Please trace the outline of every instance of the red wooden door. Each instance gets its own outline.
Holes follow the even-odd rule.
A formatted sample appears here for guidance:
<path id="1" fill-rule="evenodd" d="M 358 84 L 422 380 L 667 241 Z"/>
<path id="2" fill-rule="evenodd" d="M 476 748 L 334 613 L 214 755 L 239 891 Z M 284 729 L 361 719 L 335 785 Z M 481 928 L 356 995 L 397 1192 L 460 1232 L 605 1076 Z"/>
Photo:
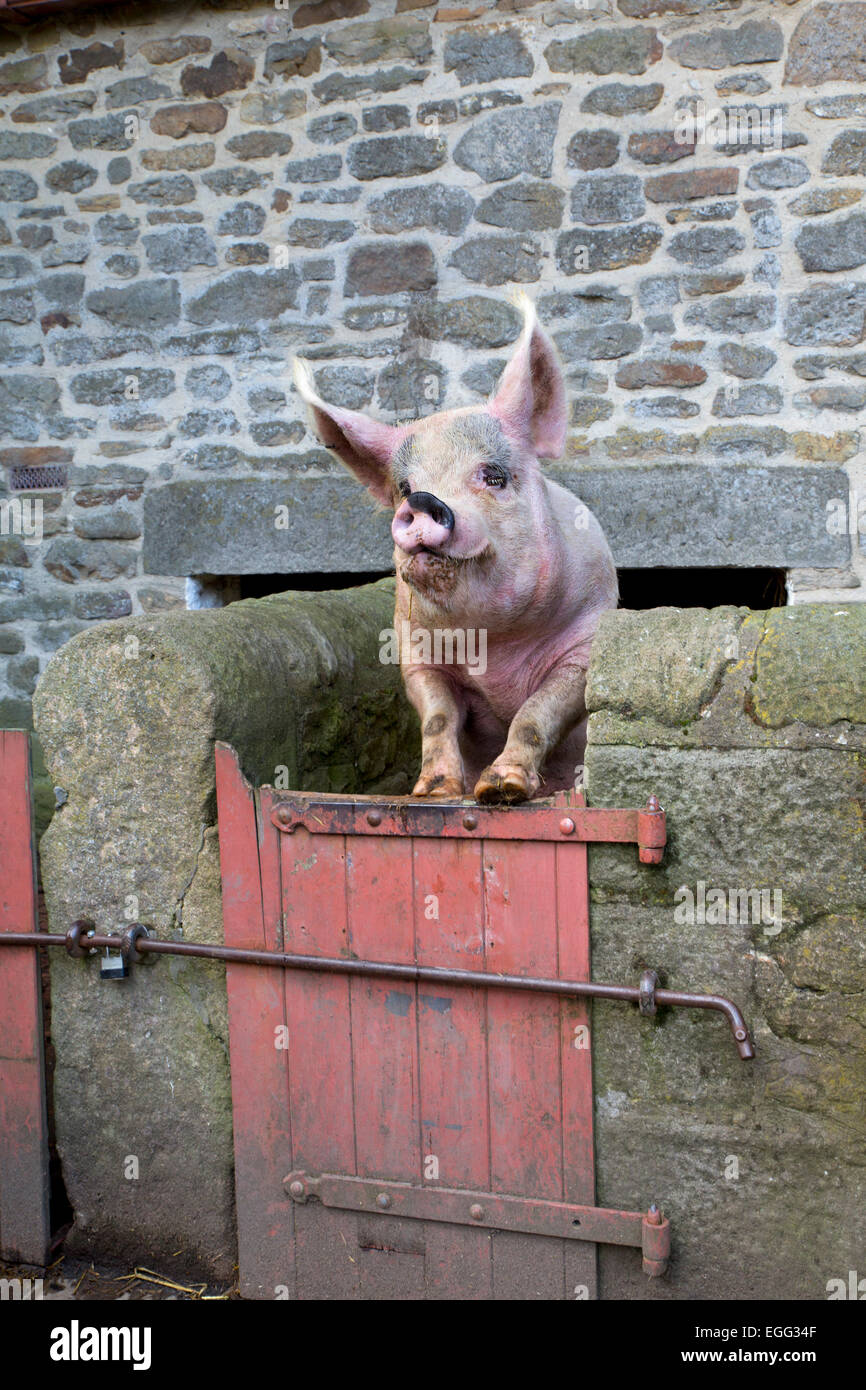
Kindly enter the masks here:
<path id="1" fill-rule="evenodd" d="M 264 970 L 228 965 L 241 1287 L 246 1297 L 320 1299 L 558 1299 L 596 1296 L 596 1256 L 593 1241 L 545 1233 L 577 1227 L 562 1203 L 592 1206 L 594 1199 L 591 1057 L 585 1000 L 458 983 L 310 969 Z M 349 962 L 382 962 L 409 975 L 417 968 L 584 981 L 590 978 L 586 849 L 567 813 L 584 805 L 575 792 L 507 811 L 400 799 L 315 797 L 248 787 L 231 748 L 217 745 L 217 775 L 226 944 Z M 637 1243 L 620 1222 L 641 1223 L 637 1215 L 590 1212 L 619 1232 L 593 1238 Z"/>
<path id="2" fill-rule="evenodd" d="M 6 1261 L 42 1265 L 49 1241 L 48 1154 L 39 955 L 30 945 L 10 946 L 0 951 L 0 1257 Z M 32 786 L 29 735 L 23 732 L 0 731 L 0 932 L 36 932 L 37 924 L 35 859 L 32 824 Z"/>

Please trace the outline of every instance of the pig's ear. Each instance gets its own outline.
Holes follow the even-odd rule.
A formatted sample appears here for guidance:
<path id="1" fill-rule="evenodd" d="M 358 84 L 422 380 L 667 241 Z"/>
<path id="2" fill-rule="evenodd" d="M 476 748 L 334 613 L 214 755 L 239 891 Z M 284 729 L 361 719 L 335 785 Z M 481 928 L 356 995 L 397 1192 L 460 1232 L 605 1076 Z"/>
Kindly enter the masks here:
<path id="1" fill-rule="evenodd" d="M 293 365 L 293 378 L 298 391 L 309 407 L 316 432 L 323 445 L 334 451 L 378 501 L 390 506 L 393 499 L 390 478 L 391 463 L 394 453 L 405 435 L 406 430 L 376 421 L 362 413 L 329 405 L 323 401 L 317 393 L 309 365 L 302 359 L 295 357 Z"/>
<path id="2" fill-rule="evenodd" d="M 537 457 L 553 459 L 560 457 L 565 447 L 567 412 L 565 388 L 556 349 L 538 323 L 534 307 L 526 295 L 520 295 L 518 302 L 524 314 L 524 328 L 514 354 L 504 372 L 497 391 L 488 408 L 507 430 L 528 444 Z"/>

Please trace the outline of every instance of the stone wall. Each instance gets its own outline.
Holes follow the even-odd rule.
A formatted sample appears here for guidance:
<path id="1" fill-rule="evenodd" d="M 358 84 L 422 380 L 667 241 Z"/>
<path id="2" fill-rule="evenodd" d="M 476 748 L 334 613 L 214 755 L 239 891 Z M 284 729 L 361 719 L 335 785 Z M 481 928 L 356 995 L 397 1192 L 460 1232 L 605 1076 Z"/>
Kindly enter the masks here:
<path id="1" fill-rule="evenodd" d="M 325 396 L 393 420 L 486 397 L 519 329 L 509 287 L 530 289 L 567 365 L 573 424 L 562 475 L 598 509 L 621 565 L 771 565 L 788 570 L 793 597 L 860 598 L 866 565 L 847 502 L 866 490 L 858 416 L 866 401 L 866 218 L 861 205 L 866 176 L 866 4 L 663 0 L 479 2 L 468 12 L 412 0 L 331 0 L 287 6 L 221 2 L 110 5 L 0 30 L 0 363 L 0 503 L 11 500 L 12 469 L 42 464 L 66 470 L 67 485 L 44 493 L 41 545 L 6 508 L 0 546 L 0 725 L 26 724 L 37 673 L 54 648 L 97 621 L 183 606 L 185 575 L 385 569 L 388 531 L 311 437 L 285 368 L 293 352 L 307 355 Z"/>
<path id="2" fill-rule="evenodd" d="M 214 740 L 236 746 L 248 778 L 291 787 L 406 792 L 417 760 L 417 720 L 400 691 L 398 668 L 378 662 L 379 632 L 392 621 L 394 584 L 388 580 L 345 593 L 290 595 L 238 603 L 217 611 L 132 618 L 78 635 L 53 657 L 36 693 L 35 712 L 53 783 L 63 789 L 63 804 L 41 841 L 42 872 L 51 929 L 60 932 L 82 914 L 108 928 L 136 918 L 154 924 L 160 935 L 193 941 L 222 941 L 218 834 L 215 822 Z M 158 1257 L 171 1267 L 179 1250 L 186 1266 L 229 1280 L 235 1259 L 231 1102 L 224 966 L 174 959 L 163 969 L 138 969 L 121 985 L 100 983 L 97 970 L 56 956 L 52 960 L 52 1037 L 56 1054 L 54 1105 L 58 1149 L 76 1220 L 69 1247 L 127 1259 Z M 132 1182 L 123 1168 L 127 1155 L 139 1159 L 139 1176 Z"/>
<path id="3" fill-rule="evenodd" d="M 651 965 L 669 988 L 729 995 L 741 1006 L 755 1038 L 757 1058 L 744 1064 L 720 1015 L 674 1008 L 649 1021 L 625 1006 L 595 1002 L 593 1017 L 599 1203 L 632 1210 L 660 1201 L 676 1233 L 672 1266 L 665 1280 L 646 1281 L 633 1250 L 601 1249 L 602 1296 L 649 1298 L 824 1298 L 828 1282 L 861 1268 L 866 1228 L 864 1092 L 866 1085 L 866 852 L 866 605 L 806 605 L 762 613 L 742 609 L 622 611 L 606 615 L 595 647 L 589 683 L 588 803 L 639 806 L 655 791 L 667 810 L 669 841 L 661 867 L 640 867 L 633 845 L 590 849 L 592 957 L 594 979 L 629 984 Z M 42 841 L 43 870 L 52 931 L 87 912 L 104 926 L 135 915 L 187 940 L 221 941 L 218 846 L 214 815 L 213 739 L 234 742 L 249 777 L 326 790 L 402 790 L 417 758 L 415 727 L 394 668 L 369 659 L 390 619 L 391 581 L 354 591 L 239 603 L 216 612 L 132 618 L 78 636 L 53 658 L 37 692 L 37 720 L 52 774 L 67 798 Z M 94 965 L 52 959 L 56 1123 L 64 1175 L 76 1214 L 74 1249 L 165 1262 L 180 1248 L 185 1266 L 226 1276 L 233 1262 L 231 1118 L 223 970 L 201 961 L 157 961 L 121 985 L 100 983 Z M 138 1181 L 123 1176 L 129 1154 L 141 1160 Z M 730 892 L 755 897 L 730 909 Z"/>
<path id="4" fill-rule="evenodd" d="M 594 805 L 638 804 L 654 791 L 666 809 L 669 841 L 661 868 L 642 868 L 625 848 L 597 846 L 590 851 L 594 977 L 615 980 L 651 965 L 669 988 L 726 994 L 738 1001 L 754 1034 L 756 1059 L 742 1063 L 720 1016 L 673 1008 L 649 1024 L 610 1004 L 593 1006 L 599 1200 L 615 1207 L 656 1196 L 676 1228 L 676 1249 L 669 1277 L 650 1286 L 621 1251 L 602 1251 L 603 1296 L 820 1299 L 861 1264 L 866 1230 L 864 1166 L 866 1066 L 866 834 L 866 607 L 808 605 L 762 613 L 731 609 L 609 614 L 603 619 L 589 675 L 588 801 Z"/>

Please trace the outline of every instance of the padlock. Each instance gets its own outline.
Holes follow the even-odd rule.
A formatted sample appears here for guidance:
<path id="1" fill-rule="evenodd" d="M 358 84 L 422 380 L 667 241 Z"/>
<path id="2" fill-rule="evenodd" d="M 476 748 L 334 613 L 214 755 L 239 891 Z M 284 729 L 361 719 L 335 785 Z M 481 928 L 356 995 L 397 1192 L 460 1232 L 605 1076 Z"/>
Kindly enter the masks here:
<path id="1" fill-rule="evenodd" d="M 100 978 L 104 980 L 118 980 L 126 978 L 129 974 L 129 967 L 120 950 L 111 950 L 106 947 L 100 968 Z"/>

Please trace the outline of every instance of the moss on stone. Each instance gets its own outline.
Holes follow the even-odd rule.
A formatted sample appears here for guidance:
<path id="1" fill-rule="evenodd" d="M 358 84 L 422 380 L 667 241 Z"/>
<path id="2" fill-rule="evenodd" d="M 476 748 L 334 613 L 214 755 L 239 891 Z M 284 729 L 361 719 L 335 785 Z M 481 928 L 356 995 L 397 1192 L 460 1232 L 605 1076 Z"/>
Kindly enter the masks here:
<path id="1" fill-rule="evenodd" d="M 807 604 L 768 612 L 765 631 L 757 650 L 752 701 L 753 717 L 766 727 L 779 728 L 797 721 L 822 728 L 845 721 L 866 726 L 866 604 L 832 604 Z"/>

